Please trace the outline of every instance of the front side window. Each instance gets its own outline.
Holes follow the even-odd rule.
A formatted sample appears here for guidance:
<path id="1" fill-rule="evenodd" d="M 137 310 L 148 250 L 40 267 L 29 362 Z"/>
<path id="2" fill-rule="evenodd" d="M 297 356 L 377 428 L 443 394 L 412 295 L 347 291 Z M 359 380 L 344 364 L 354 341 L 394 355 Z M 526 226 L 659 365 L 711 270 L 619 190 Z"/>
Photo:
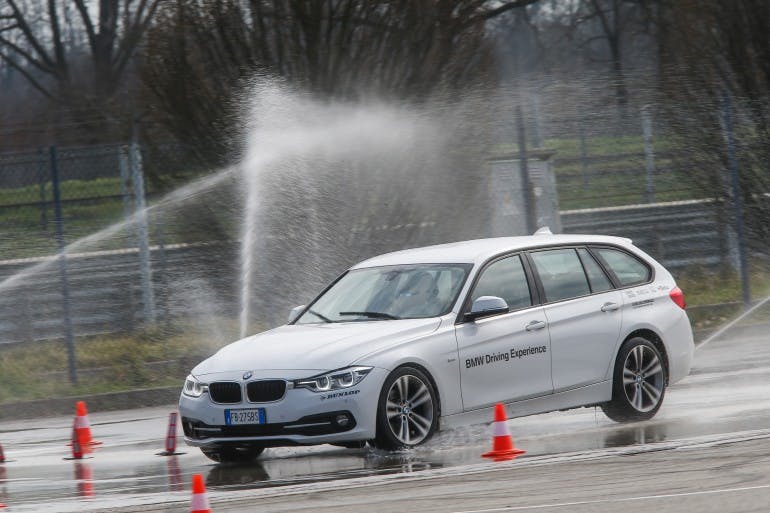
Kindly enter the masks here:
<path id="1" fill-rule="evenodd" d="M 642 283 L 649 281 L 651 276 L 651 272 L 649 268 L 637 258 L 627 253 L 620 250 L 609 248 L 597 248 L 596 251 L 606 263 L 610 270 L 614 273 L 621 285 L 626 286 Z"/>
<path id="2" fill-rule="evenodd" d="M 530 254 L 539 275 L 545 294 L 546 303 L 587 295 L 591 293 L 587 279 L 578 255 L 574 248 L 564 249 L 546 250 L 534 252 Z"/>
<path id="3" fill-rule="evenodd" d="M 351 270 L 313 302 L 303 315 L 297 319 L 296 324 L 425 318 L 443 315 L 451 311 L 472 264 L 415 264 Z"/>
<path id="4" fill-rule="evenodd" d="M 532 302 L 530 291 L 525 272 L 519 255 L 514 255 L 494 262 L 484 269 L 474 289 L 471 297 L 473 302 L 481 296 L 496 296 L 504 299 L 508 305 L 510 311 L 531 306 Z"/>

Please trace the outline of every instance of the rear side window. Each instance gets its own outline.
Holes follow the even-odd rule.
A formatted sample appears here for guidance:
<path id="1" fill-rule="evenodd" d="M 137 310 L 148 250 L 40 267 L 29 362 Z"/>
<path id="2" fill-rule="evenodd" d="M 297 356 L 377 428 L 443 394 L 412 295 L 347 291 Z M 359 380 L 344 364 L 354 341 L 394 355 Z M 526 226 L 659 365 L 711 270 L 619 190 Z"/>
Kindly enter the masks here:
<path id="1" fill-rule="evenodd" d="M 495 261 L 483 270 L 472 294 L 473 301 L 482 296 L 494 296 L 503 298 L 511 311 L 531 306 L 532 300 L 525 272 L 520 257 L 516 255 Z"/>
<path id="2" fill-rule="evenodd" d="M 608 248 L 597 248 L 596 250 L 612 272 L 614 273 L 621 285 L 626 286 L 648 282 L 651 276 L 651 271 L 649 267 L 643 263 L 637 258 L 625 252 L 619 250 Z"/>
<path id="3" fill-rule="evenodd" d="M 530 254 L 539 275 L 546 297 L 546 302 L 552 302 L 587 295 L 591 293 L 585 272 L 575 249 L 565 249 L 547 250 L 534 252 Z"/>
<path id="4" fill-rule="evenodd" d="M 580 247 L 578 251 L 590 283 L 591 289 L 594 293 L 607 291 L 612 289 L 612 284 L 604 272 L 599 265 L 586 249 Z"/>

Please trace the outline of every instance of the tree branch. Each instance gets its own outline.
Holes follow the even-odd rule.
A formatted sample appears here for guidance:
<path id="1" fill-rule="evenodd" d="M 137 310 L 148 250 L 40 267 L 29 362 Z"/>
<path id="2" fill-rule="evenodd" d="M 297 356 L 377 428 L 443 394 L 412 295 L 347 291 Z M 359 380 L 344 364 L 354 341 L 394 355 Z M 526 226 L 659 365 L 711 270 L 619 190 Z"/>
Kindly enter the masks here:
<path id="1" fill-rule="evenodd" d="M 40 82 L 36 79 L 24 68 L 3 52 L 0 52 L 0 60 L 4 61 L 12 68 L 16 70 L 24 76 L 27 81 L 37 90 L 46 97 L 53 100 L 53 97 L 43 86 Z"/>
<path id="2" fill-rule="evenodd" d="M 96 36 L 93 23 L 87 8 L 83 0 L 73 0 L 80 15 L 86 29 L 87 35 L 89 40 L 89 44 L 92 49 L 96 46 Z"/>
<path id="3" fill-rule="evenodd" d="M 53 67 L 37 59 L 28 52 L 11 41 L 0 35 L 0 43 L 8 47 L 28 61 L 28 62 L 44 72 L 51 74 L 55 72 Z"/>
<path id="4" fill-rule="evenodd" d="M 0 28 L 0 33 L 16 29 L 16 28 L 20 28 L 18 24 L 14 24 L 4 27 Z"/>
<path id="5" fill-rule="evenodd" d="M 48 72 L 50 72 L 55 68 L 55 64 L 32 32 L 32 31 L 25 19 L 23 14 L 14 0 L 6 0 L 10 6 L 13 12 L 13 16 L 19 25 L 21 31 L 45 64 L 50 67 L 49 68 Z"/>
<path id="6" fill-rule="evenodd" d="M 68 77 L 68 67 L 65 54 L 64 47 L 62 43 L 60 25 L 59 27 L 58 13 L 56 9 L 56 0 L 48 0 L 49 20 L 52 31 L 52 36 L 57 65 L 57 70 L 62 72 L 64 76 L 62 78 Z"/>
<path id="7" fill-rule="evenodd" d="M 480 20 L 488 20 L 498 16 L 508 11 L 516 8 L 525 7 L 534 3 L 539 0 L 514 0 L 494 9 L 488 11 L 484 11 L 480 16 Z M 479 20 L 473 20 L 473 24 L 474 23 Z"/>
<path id="8" fill-rule="evenodd" d="M 112 69 L 114 76 L 120 76 L 131 57 L 138 43 L 149 26 L 159 5 L 160 0 L 152 0 L 152 3 L 147 7 L 147 0 L 142 0 L 130 31 L 126 32 L 118 47 Z M 142 20 L 140 16 L 145 9 L 147 9 L 146 14 Z"/>

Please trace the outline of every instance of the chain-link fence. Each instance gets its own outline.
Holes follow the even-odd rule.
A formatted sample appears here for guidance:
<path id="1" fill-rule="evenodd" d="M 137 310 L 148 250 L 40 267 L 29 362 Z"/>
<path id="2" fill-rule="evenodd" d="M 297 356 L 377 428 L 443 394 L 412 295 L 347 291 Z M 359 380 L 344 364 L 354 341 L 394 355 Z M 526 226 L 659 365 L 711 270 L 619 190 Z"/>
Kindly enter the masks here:
<path id="1" fill-rule="evenodd" d="M 675 140 L 652 103 L 618 112 L 583 105 L 584 112 L 546 108 L 546 96 L 534 101 L 531 96 L 520 101 L 502 98 L 494 105 L 494 119 L 473 120 L 477 105 L 428 124 L 423 113 L 405 123 L 388 111 L 343 116 L 342 128 L 335 125 L 338 115 L 320 109 L 308 121 L 325 120 L 320 130 L 290 127 L 290 137 L 262 137 L 270 143 L 235 167 L 216 170 L 145 204 L 143 156 L 136 144 L 76 149 L 57 148 L 0 156 L 0 342 L 12 345 L 37 340 L 66 342 L 70 380 L 75 380 L 82 365 L 92 371 L 104 363 L 87 348 L 101 333 L 122 341 L 120 358 L 131 363 L 130 379 L 148 375 L 147 360 L 158 366 L 209 352 L 236 337 L 244 287 L 249 287 L 250 331 L 282 322 L 289 308 L 312 299 L 322 286 L 346 267 L 373 254 L 416 246 L 496 235 L 520 235 L 549 215 L 538 204 L 560 212 L 562 231 L 626 235 L 682 277 L 698 269 L 713 285 L 713 273 L 746 277 L 733 288 L 740 291 L 748 277 L 764 284 L 766 256 L 751 243 L 754 232 L 739 232 L 735 203 L 693 186 L 687 167 L 688 149 Z M 501 200 L 512 193 L 510 215 L 534 215 L 536 221 L 516 223 L 499 216 Z M 500 178 L 528 168 L 530 187 L 507 188 Z M 702 303 L 733 303 L 741 295 L 722 291 L 697 299 Z M 243 248 L 245 230 L 257 230 L 255 246 Z M 142 355 L 136 337 L 148 337 L 154 343 Z M 163 367 L 166 377 L 185 371 L 187 359 L 171 370 Z M 245 270 L 245 249 L 253 256 L 250 270 Z M 499 175 L 499 163 L 516 165 Z M 548 221 L 558 230 L 559 218 Z M 516 175 L 520 186 L 528 180 Z"/>

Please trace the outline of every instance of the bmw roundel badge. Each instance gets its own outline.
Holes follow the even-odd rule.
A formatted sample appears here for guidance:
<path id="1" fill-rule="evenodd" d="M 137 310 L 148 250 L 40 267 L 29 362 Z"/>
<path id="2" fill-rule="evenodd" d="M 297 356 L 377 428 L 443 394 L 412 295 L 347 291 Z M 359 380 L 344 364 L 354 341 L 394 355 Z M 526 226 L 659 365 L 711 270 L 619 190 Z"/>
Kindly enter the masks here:
<path id="1" fill-rule="evenodd" d="M 254 374 L 250 371 L 248 371 L 243 374 L 243 379 L 246 380 L 250 379 L 253 375 Z"/>

